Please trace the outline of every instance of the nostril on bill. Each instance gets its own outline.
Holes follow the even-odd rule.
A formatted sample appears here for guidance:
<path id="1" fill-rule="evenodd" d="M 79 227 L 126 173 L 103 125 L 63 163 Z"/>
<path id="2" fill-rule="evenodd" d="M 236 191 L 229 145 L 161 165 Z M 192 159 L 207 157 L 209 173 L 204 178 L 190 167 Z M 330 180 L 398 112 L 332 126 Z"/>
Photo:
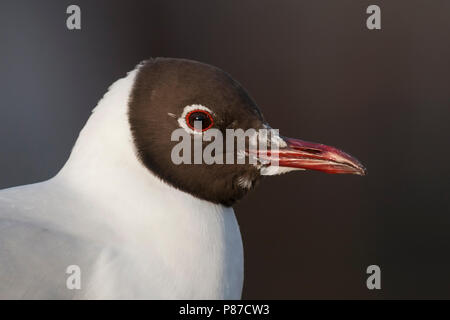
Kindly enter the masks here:
<path id="1" fill-rule="evenodd" d="M 321 154 L 322 152 L 322 151 L 318 149 L 308 148 L 301 148 L 302 151 L 313 154 Z"/>

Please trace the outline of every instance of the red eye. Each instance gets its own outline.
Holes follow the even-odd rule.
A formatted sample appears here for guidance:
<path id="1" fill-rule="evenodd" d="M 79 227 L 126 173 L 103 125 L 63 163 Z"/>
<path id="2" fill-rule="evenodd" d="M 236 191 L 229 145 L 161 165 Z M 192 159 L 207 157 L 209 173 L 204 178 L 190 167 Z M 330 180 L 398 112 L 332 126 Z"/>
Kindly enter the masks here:
<path id="1" fill-rule="evenodd" d="M 186 123 L 190 129 L 203 132 L 209 129 L 213 126 L 214 122 L 212 117 L 210 113 L 209 112 L 204 110 L 198 109 L 199 110 L 194 110 L 189 112 L 186 116 Z M 196 122 L 200 122 L 200 127 L 197 123 L 198 128 L 195 128 Z"/>

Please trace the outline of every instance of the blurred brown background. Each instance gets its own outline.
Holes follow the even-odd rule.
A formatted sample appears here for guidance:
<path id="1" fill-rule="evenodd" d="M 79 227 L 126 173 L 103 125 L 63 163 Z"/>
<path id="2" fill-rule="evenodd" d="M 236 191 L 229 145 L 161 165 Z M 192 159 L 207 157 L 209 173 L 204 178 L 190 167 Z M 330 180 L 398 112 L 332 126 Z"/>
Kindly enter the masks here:
<path id="1" fill-rule="evenodd" d="M 244 298 L 254 299 L 347 298 L 450 298 L 450 210 L 447 199 L 450 189 L 449 141 L 450 91 L 450 0 L 421 1 L 300 0 L 195 1 L 22 1 L 2 0 L 0 8 L 0 188 L 46 180 L 56 174 L 65 162 L 81 128 L 110 84 L 130 70 L 140 61 L 152 56 L 184 57 L 213 64 L 229 72 L 248 89 L 274 128 L 280 128 L 282 134 L 337 146 L 359 158 L 368 167 L 369 175 L 363 178 L 299 172 L 267 179 L 235 208 L 244 238 L 246 265 Z M 74 2 L 82 9 L 82 31 L 66 30 L 66 7 Z M 382 273 L 382 291 L 369 291 L 366 287 L 366 267 L 372 264 L 380 265 Z M 366 27 L 366 7 L 374 3 L 381 7 L 382 30 L 369 31 Z"/>

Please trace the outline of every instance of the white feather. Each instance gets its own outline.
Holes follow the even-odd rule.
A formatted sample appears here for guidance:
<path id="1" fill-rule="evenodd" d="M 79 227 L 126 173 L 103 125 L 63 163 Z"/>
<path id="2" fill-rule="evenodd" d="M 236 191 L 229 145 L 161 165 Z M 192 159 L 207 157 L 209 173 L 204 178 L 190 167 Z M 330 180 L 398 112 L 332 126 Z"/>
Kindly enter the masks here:
<path id="1" fill-rule="evenodd" d="M 233 209 L 204 201 L 171 187 L 154 176 L 141 164 L 136 156 L 127 117 L 129 96 L 137 71 L 136 69 L 114 84 L 98 105 L 82 131 L 67 163 L 56 177 L 46 182 L 0 191 L 0 298 L 32 298 L 155 299 L 240 299 L 243 282 L 243 250 L 240 232 Z M 70 265 L 79 265 L 82 271 L 82 287 L 79 291 L 66 289 L 66 268 Z"/>

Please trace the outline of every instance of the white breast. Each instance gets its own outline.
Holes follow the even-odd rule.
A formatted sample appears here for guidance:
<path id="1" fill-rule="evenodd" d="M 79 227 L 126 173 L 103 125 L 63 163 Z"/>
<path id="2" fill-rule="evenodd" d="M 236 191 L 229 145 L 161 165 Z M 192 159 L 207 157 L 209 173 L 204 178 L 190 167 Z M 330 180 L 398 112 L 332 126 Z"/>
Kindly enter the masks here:
<path id="1" fill-rule="evenodd" d="M 127 118 L 129 94 L 136 74 L 136 70 L 114 84 L 100 102 L 82 132 L 66 165 L 56 177 L 44 183 L 0 191 L 0 238 L 8 237 L 8 241 L 0 242 L 12 248 L 0 248 L 0 263 L 7 261 L 12 267 L 15 261 L 20 265 L 28 263 L 37 275 L 16 284 L 15 297 L 57 298 L 73 297 L 77 298 L 196 299 L 240 299 L 243 281 L 243 252 L 240 232 L 233 209 L 204 201 L 171 187 L 154 176 L 137 160 Z M 82 290 L 68 293 L 63 287 L 65 283 L 64 266 L 79 264 L 84 268 Z M 28 270 L 11 267 L 0 281 L 8 281 L 9 289 L 14 288 L 15 284 L 8 280 L 23 277 Z M 3 232 L 1 226 L 10 225 L 11 221 L 15 221 L 16 234 Z M 62 274 L 54 282 L 46 272 L 61 269 Z M 45 243 L 56 243 L 62 238 L 61 245 L 46 251 Z M 46 230 L 28 238 L 20 232 L 30 233 L 30 230 Z M 8 292 L 0 290 L 0 297 L 8 297 Z M 6 255 L 8 249 L 15 253 Z M 50 279 L 44 283 L 41 278 Z"/>

